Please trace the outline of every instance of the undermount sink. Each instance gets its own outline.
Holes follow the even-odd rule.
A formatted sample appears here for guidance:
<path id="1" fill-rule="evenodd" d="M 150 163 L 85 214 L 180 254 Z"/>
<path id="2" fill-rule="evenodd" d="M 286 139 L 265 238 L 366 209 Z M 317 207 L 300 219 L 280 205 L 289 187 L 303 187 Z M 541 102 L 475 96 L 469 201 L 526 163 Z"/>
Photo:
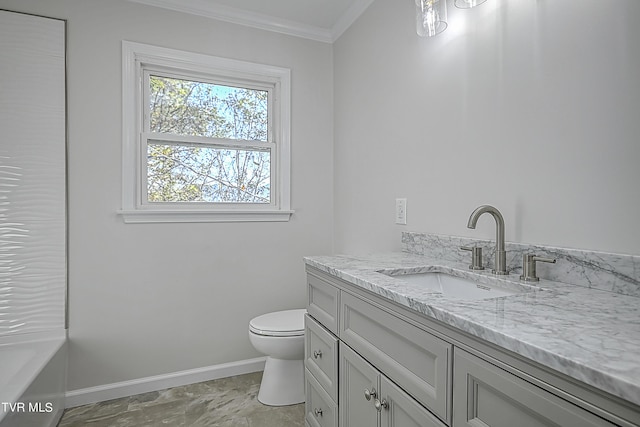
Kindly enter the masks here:
<path id="1" fill-rule="evenodd" d="M 451 298 L 471 300 L 503 297 L 532 291 L 537 288 L 528 286 L 511 286 L 513 287 L 492 286 L 475 281 L 471 279 L 455 276 L 441 271 L 417 272 L 387 271 L 383 270 L 379 272 L 388 276 L 413 284 L 420 285 L 441 293 L 446 296 Z"/>

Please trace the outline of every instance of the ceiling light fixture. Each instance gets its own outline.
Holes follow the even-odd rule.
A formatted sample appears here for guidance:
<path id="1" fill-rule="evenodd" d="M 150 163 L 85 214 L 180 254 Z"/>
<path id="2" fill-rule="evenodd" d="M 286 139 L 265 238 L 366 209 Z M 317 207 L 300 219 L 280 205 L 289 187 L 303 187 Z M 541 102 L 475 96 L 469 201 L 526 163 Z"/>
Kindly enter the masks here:
<path id="1" fill-rule="evenodd" d="M 447 27 L 447 9 L 446 0 L 415 0 L 416 12 L 416 30 L 418 35 L 422 37 L 432 37 L 444 31 Z M 485 2 L 487 0 L 454 0 L 454 4 L 457 8 L 466 9 L 472 8 Z"/>
<path id="2" fill-rule="evenodd" d="M 416 26 L 417 34 L 422 37 L 431 37 L 443 31 L 447 28 L 447 17 L 446 0 L 415 0 L 416 10 Z"/>

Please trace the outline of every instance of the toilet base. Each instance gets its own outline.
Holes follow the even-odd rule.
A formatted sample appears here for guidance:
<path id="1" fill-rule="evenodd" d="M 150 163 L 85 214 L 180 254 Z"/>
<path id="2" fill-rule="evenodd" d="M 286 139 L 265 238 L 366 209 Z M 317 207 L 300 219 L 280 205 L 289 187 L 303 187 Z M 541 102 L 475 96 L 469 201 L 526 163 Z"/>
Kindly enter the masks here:
<path id="1" fill-rule="evenodd" d="M 302 403 L 305 401 L 304 382 L 304 367 L 303 360 L 286 360 L 267 357 L 258 396 L 258 401 L 269 406 L 284 406 Z"/>

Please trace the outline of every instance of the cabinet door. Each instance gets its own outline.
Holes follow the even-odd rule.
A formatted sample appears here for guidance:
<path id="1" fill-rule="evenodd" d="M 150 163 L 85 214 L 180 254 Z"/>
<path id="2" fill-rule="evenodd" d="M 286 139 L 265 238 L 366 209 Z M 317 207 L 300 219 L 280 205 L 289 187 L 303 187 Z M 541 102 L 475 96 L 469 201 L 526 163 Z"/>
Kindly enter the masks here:
<path id="1" fill-rule="evenodd" d="M 380 409 L 381 413 L 381 427 L 444 427 L 446 426 L 427 410 L 403 391 L 385 377 L 381 375 L 381 405 Z"/>
<path id="2" fill-rule="evenodd" d="M 373 405 L 380 387 L 378 371 L 342 342 L 340 342 L 340 377 L 339 400 L 339 411 L 340 427 L 378 427 L 378 413 Z M 365 389 L 370 392 L 370 400 L 365 399 Z"/>
<path id="3" fill-rule="evenodd" d="M 456 348 L 454 358 L 454 409 L 453 422 L 456 427 L 475 427 L 479 426 L 498 427 L 546 427 L 579 427 L 614 426 L 613 424 L 522 379 L 465 351 Z"/>

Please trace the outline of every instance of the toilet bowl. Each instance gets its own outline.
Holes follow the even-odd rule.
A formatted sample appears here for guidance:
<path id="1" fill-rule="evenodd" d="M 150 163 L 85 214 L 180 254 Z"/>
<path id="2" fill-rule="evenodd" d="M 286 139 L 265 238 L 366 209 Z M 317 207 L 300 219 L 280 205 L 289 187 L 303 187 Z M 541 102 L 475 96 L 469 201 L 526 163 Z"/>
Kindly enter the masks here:
<path id="1" fill-rule="evenodd" d="M 267 356 L 258 396 L 258 400 L 265 405 L 274 406 L 283 406 L 301 403 L 305 401 L 304 384 L 304 321 L 305 309 L 296 309 L 269 313 L 256 317 L 249 322 L 249 338 L 255 349 Z"/>

